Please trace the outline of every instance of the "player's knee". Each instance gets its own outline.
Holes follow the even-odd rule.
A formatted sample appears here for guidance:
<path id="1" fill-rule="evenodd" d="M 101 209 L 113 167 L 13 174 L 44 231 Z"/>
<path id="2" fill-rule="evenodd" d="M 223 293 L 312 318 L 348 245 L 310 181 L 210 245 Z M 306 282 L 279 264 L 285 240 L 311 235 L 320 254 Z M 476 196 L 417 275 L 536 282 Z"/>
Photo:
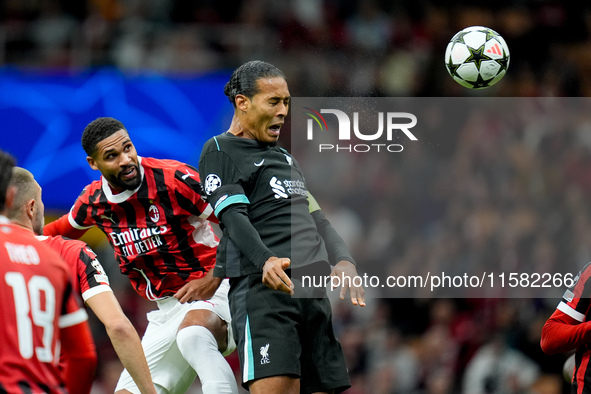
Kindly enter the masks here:
<path id="1" fill-rule="evenodd" d="M 193 310 L 188 313 L 179 328 L 179 333 L 182 329 L 193 326 L 203 327 L 209 331 L 214 338 L 220 351 L 225 351 L 227 346 L 227 342 L 228 328 L 227 323 L 216 314 L 207 310 Z"/>
<path id="2" fill-rule="evenodd" d="M 177 335 L 177 343 L 181 352 L 186 348 L 184 347 L 196 349 L 195 348 L 211 349 L 215 347 L 220 351 L 225 350 L 226 345 L 222 343 L 223 349 L 220 345 L 221 339 L 216 338 L 216 334 L 206 327 L 198 325 L 193 325 L 195 326 L 186 327 L 180 330 Z M 224 343 L 226 340 L 224 337 Z"/>
<path id="3" fill-rule="evenodd" d="M 202 326 L 208 328 L 211 332 L 219 324 L 220 318 L 213 312 L 209 310 L 205 309 L 198 309 L 187 312 L 181 323 L 179 327 L 179 331 L 185 327 L 194 326 Z"/>

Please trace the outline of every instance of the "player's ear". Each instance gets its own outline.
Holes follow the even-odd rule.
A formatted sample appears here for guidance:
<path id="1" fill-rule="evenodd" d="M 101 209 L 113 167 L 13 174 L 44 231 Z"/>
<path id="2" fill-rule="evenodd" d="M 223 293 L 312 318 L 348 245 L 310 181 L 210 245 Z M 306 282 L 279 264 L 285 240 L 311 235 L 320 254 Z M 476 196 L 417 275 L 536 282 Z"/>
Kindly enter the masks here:
<path id="1" fill-rule="evenodd" d="M 87 156 L 87 158 L 86 158 L 89 165 L 93 170 L 99 170 L 98 166 L 96 164 L 95 160 L 91 156 Z"/>
<path id="2" fill-rule="evenodd" d="M 244 112 L 248 109 L 249 103 L 249 99 L 245 96 L 241 94 L 237 94 L 235 98 L 236 108 Z"/>
<path id="3" fill-rule="evenodd" d="M 36 206 L 36 201 L 35 199 L 31 199 L 29 200 L 28 200 L 25 206 L 27 216 L 32 220 L 35 214 Z"/>

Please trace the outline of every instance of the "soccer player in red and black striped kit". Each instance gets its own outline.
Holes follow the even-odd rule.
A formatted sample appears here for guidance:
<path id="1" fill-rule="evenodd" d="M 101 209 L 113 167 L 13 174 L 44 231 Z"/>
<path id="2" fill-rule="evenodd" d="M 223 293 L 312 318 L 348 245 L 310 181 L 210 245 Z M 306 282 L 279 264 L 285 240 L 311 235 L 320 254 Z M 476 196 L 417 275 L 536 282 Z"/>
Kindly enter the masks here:
<path id="1" fill-rule="evenodd" d="M 94 252 L 84 242 L 60 236 L 53 237 L 42 236 L 44 223 L 44 205 L 41 198 L 42 190 L 31 172 L 21 167 L 14 167 L 10 185 L 17 190 L 12 206 L 7 211 L 7 216 L 12 222 L 37 234 L 37 239 L 57 252 L 66 262 L 72 275 L 74 292 L 81 295 L 84 302 L 88 305 L 103 324 L 116 352 L 122 363 L 132 376 L 142 394 L 155 394 L 156 392 L 137 332 L 122 310 L 110 286 L 108 277 Z M 77 377 L 78 386 L 75 392 L 82 394 L 91 392 L 93 375 Z M 80 338 L 79 342 L 87 341 L 86 346 L 94 353 L 95 345 L 91 336 L 87 338 Z M 60 366 L 67 370 L 69 361 L 66 357 L 61 357 Z"/>
<path id="2" fill-rule="evenodd" d="M 571 393 L 576 394 L 586 394 L 591 393 L 591 321 L 588 321 L 591 317 L 591 263 L 588 263 L 576 277 L 572 286 L 566 290 L 556 310 L 547 321 L 542 329 L 541 344 L 542 349 L 546 354 L 565 353 L 576 349 Z"/>
<path id="3" fill-rule="evenodd" d="M 89 227 L 96 226 L 104 232 L 114 251 L 122 273 L 128 275 L 134 289 L 146 299 L 156 301 L 159 309 L 148 314 L 149 323 L 142 342 L 152 377 L 157 389 L 162 388 L 168 392 L 185 392 L 198 374 L 204 394 L 237 393 L 237 385 L 232 371 L 222 354 L 231 352 L 236 347 L 228 334 L 231 320 L 227 298 L 229 282 L 212 276 L 218 240 L 206 219 L 214 218 L 212 208 L 202 199 L 198 172 L 192 167 L 174 160 L 163 160 L 139 157 L 127 131 L 121 122 L 112 118 L 99 118 L 88 124 L 83 133 L 82 144 L 87 154 L 87 160 L 92 169 L 100 171 L 102 177 L 85 188 L 68 214 L 45 226 L 44 234 L 79 238 Z M 124 371 L 117 386 L 117 392 L 140 393 L 128 373 Z"/>
<path id="4" fill-rule="evenodd" d="M 96 363 L 96 355 L 86 345 L 91 335 L 87 320 L 87 315 L 73 292 L 68 267 L 57 253 L 36 239 L 31 230 L 9 221 L 4 215 L 7 207 L 11 206 L 16 191 L 12 186 L 8 188 L 14 163 L 11 157 L 0 151 L 0 300 L 0 314 L 2 318 L 0 328 L 0 394 L 48 393 L 56 394 L 89 392 Z M 62 351 L 71 362 L 64 375 L 58 367 L 60 343 Z"/>

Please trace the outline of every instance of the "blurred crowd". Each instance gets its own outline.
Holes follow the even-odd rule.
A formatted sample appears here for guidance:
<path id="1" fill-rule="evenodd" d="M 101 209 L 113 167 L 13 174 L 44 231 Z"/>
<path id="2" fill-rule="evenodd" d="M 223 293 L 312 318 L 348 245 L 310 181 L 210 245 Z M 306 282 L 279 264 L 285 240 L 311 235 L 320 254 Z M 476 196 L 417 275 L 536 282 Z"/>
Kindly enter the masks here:
<path id="1" fill-rule="evenodd" d="M 384 0 L 224 0 L 91 0 L 74 2 L 63 0 L 4 0 L 0 2 L 0 65 L 76 73 L 95 67 L 115 67 L 126 73 L 152 72 L 187 75 L 227 69 L 256 58 L 269 61 L 285 71 L 293 96 L 548 96 L 590 97 L 591 91 L 591 8 L 579 2 L 537 1 L 498 1 L 483 7 L 468 1 Z M 371 267 L 384 275 L 399 273 L 410 265 L 441 266 L 493 265 L 508 270 L 551 271 L 566 262 L 580 268 L 591 259 L 591 212 L 588 203 L 591 193 L 591 124 L 583 107 L 573 114 L 559 102 L 549 108 L 544 101 L 519 118 L 500 122 L 472 115 L 459 127 L 441 136 L 437 153 L 409 145 L 402 162 L 394 164 L 361 154 L 351 155 L 336 168 L 313 157 L 299 156 L 312 187 L 340 192 L 340 199 L 319 191 L 318 197 L 327 214 L 351 246 L 360 266 Z M 544 356 L 539 347 L 541 326 L 560 300 L 544 298 L 466 298 L 446 299 L 412 298 L 372 299 L 366 309 L 354 309 L 346 302 L 334 301 L 334 325 L 344 346 L 354 387 L 350 394 L 379 394 L 520 393 L 553 394 L 569 392 L 561 371 L 566 355 Z M 444 48 L 454 33 L 469 25 L 487 25 L 504 36 L 512 53 L 509 71 L 502 82 L 489 89 L 476 92 L 460 87 L 448 76 L 443 63 Z M 146 327 L 145 312 L 155 306 L 140 299 L 117 270 L 109 246 L 89 238 L 111 276 L 118 298 L 140 333 Z M 121 367 L 100 324 L 94 325 L 101 360 L 95 394 L 111 392 Z M 230 360 L 236 371 L 238 365 L 234 354 Z"/>
<path id="2" fill-rule="evenodd" d="M 502 0 L 484 5 L 466 1 L 399 0 L 290 0 L 281 2 L 268 0 L 99 0 L 74 1 L 60 0 L 3 0 L 0 4 L 0 64 L 78 71 L 91 67 L 113 66 L 126 72 L 152 71 L 176 74 L 234 68 L 245 61 L 257 58 L 269 61 L 286 72 L 292 91 L 299 96 L 436 96 L 465 95 L 467 91 L 452 83 L 443 66 L 443 55 L 447 41 L 458 31 L 470 25 L 483 25 L 495 29 L 506 39 L 512 54 L 510 71 L 505 78 L 511 81 L 483 94 L 507 96 L 589 96 L 591 91 L 590 8 L 586 3 L 532 0 L 512 1 Z"/>

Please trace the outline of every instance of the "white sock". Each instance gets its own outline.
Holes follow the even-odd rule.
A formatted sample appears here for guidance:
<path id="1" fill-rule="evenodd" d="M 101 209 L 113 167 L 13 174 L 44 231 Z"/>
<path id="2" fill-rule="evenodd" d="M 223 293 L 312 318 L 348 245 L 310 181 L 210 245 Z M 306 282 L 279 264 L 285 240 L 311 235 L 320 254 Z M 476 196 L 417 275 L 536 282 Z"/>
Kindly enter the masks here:
<path id="1" fill-rule="evenodd" d="M 183 328 L 179 331 L 176 338 L 178 347 L 185 360 L 191 365 L 198 375 L 202 385 L 203 394 L 238 394 L 238 390 L 235 377 L 229 365 L 218 349 L 217 343 L 212 333 L 206 328 L 202 326 L 191 326 Z"/>

